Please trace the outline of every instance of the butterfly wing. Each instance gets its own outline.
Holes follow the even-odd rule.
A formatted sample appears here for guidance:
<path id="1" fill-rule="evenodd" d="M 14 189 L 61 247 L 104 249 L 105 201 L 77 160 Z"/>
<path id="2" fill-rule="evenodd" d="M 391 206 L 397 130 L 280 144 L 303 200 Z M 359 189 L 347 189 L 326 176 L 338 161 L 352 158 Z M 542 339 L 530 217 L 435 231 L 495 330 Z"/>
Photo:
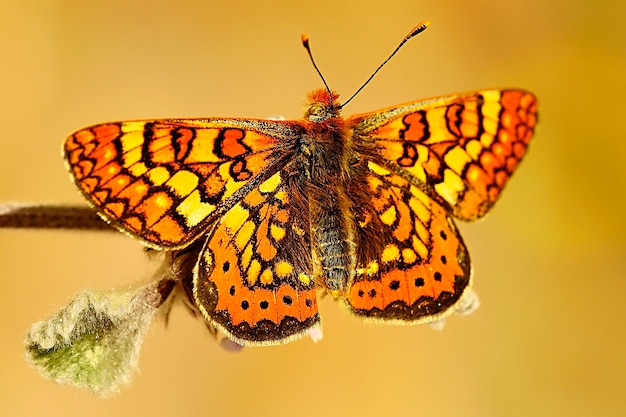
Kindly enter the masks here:
<path id="1" fill-rule="evenodd" d="M 373 150 L 372 158 L 383 157 L 378 162 L 398 172 L 445 207 L 449 207 L 455 217 L 465 220 L 474 220 L 484 215 L 496 201 L 505 185 L 525 153 L 537 120 L 536 99 L 531 93 L 520 90 L 485 90 L 476 92 L 414 102 L 375 112 L 351 117 L 348 122 L 353 126 L 354 136 Z"/>
<path id="2" fill-rule="evenodd" d="M 205 231 L 210 223 L 222 214 L 252 188 L 257 185 L 290 156 L 293 151 L 290 147 L 302 133 L 302 126 L 296 122 L 232 119 L 188 119 L 180 120 L 138 121 L 102 124 L 78 131 L 66 140 L 64 148 L 66 162 L 74 181 L 87 199 L 98 211 L 103 218 L 119 229 L 141 240 L 147 245 L 158 249 L 184 247 Z"/>
<path id="3" fill-rule="evenodd" d="M 225 333 L 231 339 L 242 345 L 263 345 L 284 343 L 303 336 L 308 331 L 319 326 L 315 284 L 312 274 L 310 241 L 309 208 L 305 190 L 301 182 L 285 169 L 277 173 L 254 188 L 224 214 L 209 235 L 195 271 L 193 286 L 193 294 L 196 304 L 206 319 Z"/>
<path id="4" fill-rule="evenodd" d="M 349 192 L 353 199 L 356 224 L 356 269 L 354 278 L 346 293 L 345 302 L 350 310 L 356 314 L 374 319 L 402 323 L 430 322 L 444 317 L 454 311 L 452 307 L 458 303 L 470 282 L 470 260 L 465 246 L 445 208 L 401 176 L 370 161 L 365 168 L 360 168 Z"/>
<path id="5" fill-rule="evenodd" d="M 232 119 L 141 121 L 103 124 L 76 132 L 65 143 L 66 161 L 77 185 L 104 218 L 123 231 L 158 249 L 174 249 L 184 247 L 202 234 L 208 235 L 193 273 L 192 294 L 195 304 L 206 319 L 232 339 L 244 345 L 281 343 L 299 337 L 319 325 L 315 287 L 312 275 L 308 207 L 305 191 L 290 173 L 296 142 L 304 134 L 302 125 L 296 122 Z"/>
<path id="6" fill-rule="evenodd" d="M 468 252 L 450 216 L 469 221 L 483 216 L 495 202 L 510 176 L 524 155 L 536 122 L 536 99 L 531 93 L 518 90 L 488 90 L 421 101 L 349 118 L 356 149 L 367 163 L 357 166 L 353 181 L 350 185 L 356 223 L 357 268 L 345 299 L 349 309 L 362 316 L 388 321 L 419 323 L 437 320 L 453 313 L 470 284 L 471 269 Z"/>

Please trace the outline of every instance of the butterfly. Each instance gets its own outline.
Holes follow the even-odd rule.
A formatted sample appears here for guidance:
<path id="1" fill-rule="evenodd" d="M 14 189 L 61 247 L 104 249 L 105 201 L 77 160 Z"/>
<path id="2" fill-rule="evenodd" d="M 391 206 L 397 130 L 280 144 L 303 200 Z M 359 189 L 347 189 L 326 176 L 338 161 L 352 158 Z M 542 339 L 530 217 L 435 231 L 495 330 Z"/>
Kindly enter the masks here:
<path id="1" fill-rule="evenodd" d="M 65 160 L 75 184 L 104 220 L 151 248 L 175 253 L 192 252 L 194 265 L 184 283 L 192 303 L 209 324 L 240 345 L 267 345 L 284 343 L 300 338 L 321 326 L 317 300 L 319 290 L 332 296 L 358 317 L 389 323 L 429 323 L 450 315 L 470 287 L 470 256 L 452 218 L 469 221 L 482 217 L 494 204 L 527 150 L 537 119 L 536 96 L 521 89 L 492 89 L 421 100 L 344 118 L 338 94 L 325 87 L 309 94 L 303 119 L 293 121 L 234 118 L 144 120 L 100 124 L 77 131 L 64 144 Z M 412 31 L 402 43 L 426 27 L 424 23 Z"/>

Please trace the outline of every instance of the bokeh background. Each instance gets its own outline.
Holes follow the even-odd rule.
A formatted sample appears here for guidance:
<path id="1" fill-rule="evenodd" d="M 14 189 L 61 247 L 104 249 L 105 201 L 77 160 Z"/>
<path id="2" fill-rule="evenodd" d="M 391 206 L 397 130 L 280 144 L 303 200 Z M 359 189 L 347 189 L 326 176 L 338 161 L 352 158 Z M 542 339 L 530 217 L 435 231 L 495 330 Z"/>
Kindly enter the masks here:
<path id="1" fill-rule="evenodd" d="M 623 116 L 626 93 L 626 1 L 617 0 L 599 2 L 555 0 L 528 2 L 480 1 L 275 1 L 34 1 L 4 0 L 0 8 L 0 201 L 25 201 L 82 203 L 65 170 L 60 155 L 60 143 L 71 131 L 99 122 L 125 119 L 190 116 L 301 117 L 304 94 L 321 84 L 300 44 L 299 35 L 307 31 L 318 63 L 332 87 L 348 98 L 415 23 L 430 18 L 432 27 L 408 44 L 346 110 L 347 115 L 424 97 L 489 87 L 520 86 L 535 92 L 540 101 L 540 123 L 530 151 L 500 201 L 484 222 L 459 225 L 473 258 L 475 286 L 483 305 L 472 316 L 451 318 L 442 333 L 427 327 L 377 327 L 356 321 L 329 299 L 321 303 L 326 338 L 316 345 L 307 339 L 281 347 L 250 348 L 236 354 L 222 350 L 183 308 L 174 308 L 167 328 L 161 320 L 151 328 L 143 346 L 139 371 L 130 387 L 105 401 L 86 392 L 48 382 L 24 362 L 22 341 L 30 324 L 51 314 L 82 288 L 107 288 L 147 279 L 153 268 L 137 243 L 121 234 L 0 230 L 0 416 L 227 416 L 231 415 L 290 416 L 412 416 L 618 416 L 626 414 L 626 274 L 626 124 Z"/>

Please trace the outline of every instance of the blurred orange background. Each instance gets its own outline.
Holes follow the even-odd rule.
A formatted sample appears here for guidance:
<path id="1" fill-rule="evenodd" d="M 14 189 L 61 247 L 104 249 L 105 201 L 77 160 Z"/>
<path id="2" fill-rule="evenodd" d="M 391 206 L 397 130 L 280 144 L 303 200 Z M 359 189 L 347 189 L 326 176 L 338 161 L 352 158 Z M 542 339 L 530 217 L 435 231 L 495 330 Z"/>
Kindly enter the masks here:
<path id="1" fill-rule="evenodd" d="M 109 288 L 148 278 L 153 267 L 137 242 L 121 234 L 0 230 L 0 323 L 0 416 L 225 416 L 229 415 L 368 416 L 617 416 L 626 414 L 626 301 L 626 124 L 623 117 L 626 92 L 626 2 L 618 0 L 599 2 L 554 0 L 536 2 L 470 1 L 203 1 L 4 1 L 0 7 L 0 201 L 82 202 L 62 164 L 59 145 L 71 131 L 99 122 L 125 119 L 196 116 L 301 117 L 304 95 L 321 84 L 300 43 L 300 33 L 308 32 L 316 59 L 329 83 L 347 99 L 417 22 L 430 18 L 432 26 L 406 46 L 344 112 L 358 113 L 431 96 L 489 87 L 517 86 L 532 90 L 540 100 L 540 124 L 528 155 L 487 220 L 459 226 L 471 253 L 481 307 L 471 316 L 450 318 L 442 333 L 427 327 L 378 327 L 355 320 L 330 299 L 320 302 L 326 337 L 316 345 L 308 339 L 280 347 L 248 348 L 236 354 L 223 351 L 183 308 L 174 308 L 168 325 L 155 323 L 144 342 L 138 374 L 129 388 L 106 400 L 44 379 L 23 360 L 23 338 L 31 323 L 46 318 L 82 288 Z"/>

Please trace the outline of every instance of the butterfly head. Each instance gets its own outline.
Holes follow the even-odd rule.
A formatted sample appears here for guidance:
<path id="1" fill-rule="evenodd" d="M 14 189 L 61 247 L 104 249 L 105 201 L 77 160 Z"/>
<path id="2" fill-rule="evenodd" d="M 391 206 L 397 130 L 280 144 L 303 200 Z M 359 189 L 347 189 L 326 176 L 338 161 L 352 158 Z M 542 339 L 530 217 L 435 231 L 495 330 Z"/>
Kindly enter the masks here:
<path id="1" fill-rule="evenodd" d="M 319 89 L 309 93 L 306 104 L 305 119 L 310 120 L 308 121 L 319 123 L 334 117 L 340 116 L 341 106 L 338 100 L 339 95 L 335 92 L 324 89 Z"/>

